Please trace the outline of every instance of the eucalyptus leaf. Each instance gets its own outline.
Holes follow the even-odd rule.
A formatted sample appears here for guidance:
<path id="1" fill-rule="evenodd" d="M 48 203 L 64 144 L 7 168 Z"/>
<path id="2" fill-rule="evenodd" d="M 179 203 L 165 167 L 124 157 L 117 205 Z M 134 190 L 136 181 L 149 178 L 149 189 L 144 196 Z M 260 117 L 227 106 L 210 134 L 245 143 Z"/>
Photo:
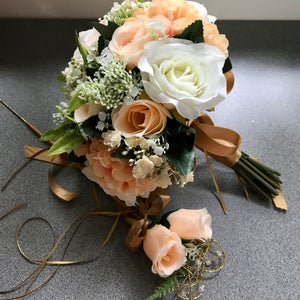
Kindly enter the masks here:
<path id="1" fill-rule="evenodd" d="M 59 154 L 72 150 L 83 143 L 85 140 L 78 132 L 78 131 L 77 127 L 73 129 L 68 131 L 55 142 L 48 152 L 48 155 L 52 155 Z"/>
<path id="2" fill-rule="evenodd" d="M 73 124 L 69 124 L 63 125 L 55 129 L 51 129 L 46 132 L 41 136 L 40 140 L 45 141 L 55 141 L 59 139 L 61 137 L 69 130 L 73 128 L 74 128 L 75 124 L 71 123 Z"/>
<path id="3" fill-rule="evenodd" d="M 110 21 L 109 20 L 107 25 L 103 25 L 103 24 L 97 22 L 93 22 L 92 24 L 96 30 L 100 33 L 103 38 L 109 41 L 110 41 L 115 30 L 119 27 L 116 23 Z"/>
<path id="4" fill-rule="evenodd" d="M 189 40 L 195 43 L 204 43 L 203 28 L 203 24 L 201 20 L 197 20 L 186 28 L 183 32 L 173 37 L 176 38 Z"/>
<path id="5" fill-rule="evenodd" d="M 83 100 L 79 97 L 80 95 L 80 90 L 81 92 L 80 88 L 73 97 L 70 103 L 69 110 L 69 112 L 73 112 L 74 111 L 82 106 L 87 103 L 87 102 Z"/>

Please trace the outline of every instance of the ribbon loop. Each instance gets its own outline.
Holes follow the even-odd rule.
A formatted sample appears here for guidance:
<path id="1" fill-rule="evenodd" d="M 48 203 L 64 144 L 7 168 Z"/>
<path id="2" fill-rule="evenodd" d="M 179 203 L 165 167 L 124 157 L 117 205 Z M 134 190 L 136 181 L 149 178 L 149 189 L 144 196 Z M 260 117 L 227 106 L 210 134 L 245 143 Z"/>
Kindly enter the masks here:
<path id="1" fill-rule="evenodd" d="M 239 159 L 241 155 L 241 151 L 239 149 L 241 142 L 241 138 L 239 134 L 231 129 L 215 126 L 209 116 L 205 114 L 201 114 L 199 118 L 193 121 L 191 125 L 196 131 L 195 146 L 199 149 L 207 152 L 210 156 L 214 158 L 218 161 L 230 167 L 234 166 Z"/>

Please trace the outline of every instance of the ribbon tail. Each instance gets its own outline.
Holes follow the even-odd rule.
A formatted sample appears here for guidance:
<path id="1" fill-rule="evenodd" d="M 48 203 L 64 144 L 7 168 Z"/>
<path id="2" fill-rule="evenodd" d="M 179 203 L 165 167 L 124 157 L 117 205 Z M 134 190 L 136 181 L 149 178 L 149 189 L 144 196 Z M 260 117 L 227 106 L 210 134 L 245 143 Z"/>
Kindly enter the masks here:
<path id="1" fill-rule="evenodd" d="M 209 158 L 207 151 L 204 150 L 204 152 L 207 162 L 211 175 L 212 178 L 218 195 L 219 199 L 220 202 L 222 207 L 225 214 L 227 215 L 227 210 L 220 191 L 215 177 L 213 171 Z"/>
<path id="2" fill-rule="evenodd" d="M 279 191 L 279 195 L 275 196 L 272 196 L 272 198 L 273 202 L 276 207 L 276 208 L 281 209 L 287 211 L 288 209 L 288 207 L 284 197 L 281 188 Z"/>

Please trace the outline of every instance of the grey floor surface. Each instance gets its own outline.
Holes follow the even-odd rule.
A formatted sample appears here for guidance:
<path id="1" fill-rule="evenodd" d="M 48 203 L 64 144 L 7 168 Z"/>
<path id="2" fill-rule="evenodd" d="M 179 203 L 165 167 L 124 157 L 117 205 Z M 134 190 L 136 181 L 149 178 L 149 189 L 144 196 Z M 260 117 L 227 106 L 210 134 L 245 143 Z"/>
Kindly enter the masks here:
<path id="1" fill-rule="evenodd" d="M 283 190 L 289 209 L 286 213 L 276 210 L 271 202 L 262 201 L 252 192 L 248 201 L 244 198 L 242 189 L 232 170 L 215 162 L 213 168 L 229 213 L 225 216 L 215 195 L 215 191 L 203 154 L 197 151 L 197 167 L 194 182 L 181 189 L 175 186 L 170 189 L 172 200 L 168 208 L 199 208 L 206 207 L 212 216 L 213 237 L 222 244 L 226 252 L 226 266 L 217 276 L 206 281 L 205 292 L 201 299 L 257 300 L 262 299 L 300 299 L 299 238 L 300 116 L 300 22 L 219 21 L 219 29 L 230 39 L 230 55 L 236 80 L 234 91 L 210 115 L 216 124 L 236 130 L 242 135 L 242 149 L 282 172 Z M 55 106 L 63 97 L 56 77 L 69 61 L 75 47 L 74 32 L 90 28 L 88 20 L 22 20 L 0 19 L 0 97 L 43 132 L 53 125 L 51 116 Z M 0 221 L 0 290 L 8 289 L 23 280 L 36 267 L 18 254 L 15 240 L 17 229 L 22 222 L 31 217 L 43 217 L 53 224 L 55 231 L 60 234 L 73 217 L 96 208 L 90 183 L 79 171 L 55 167 L 57 181 L 66 188 L 81 193 L 72 203 L 62 202 L 50 192 L 47 180 L 48 164 L 34 160 L 23 168 L 0 195 L 0 215 L 22 202 L 27 205 Z M 151 273 L 151 263 L 142 251 L 133 252 L 125 246 L 125 237 L 129 227 L 121 221 L 111 239 L 94 261 L 80 265 L 62 267 L 47 285 L 27 299 L 125 299 L 136 300 L 145 299 L 152 294 L 161 279 Z M 27 160 L 23 157 L 23 145 L 43 147 L 43 143 L 6 108 L 0 105 L 0 181 L 1 185 L 19 165 Z M 65 258 L 72 260 L 89 257 L 101 243 L 112 223 L 112 218 L 94 218 L 90 220 L 80 229 Z M 20 243 L 29 256 L 38 259 L 44 257 L 51 242 L 51 235 L 43 222 L 34 221 L 26 226 L 22 232 Z M 104 208 L 113 209 L 112 200 L 99 189 L 99 194 Z M 37 283 L 41 283 L 54 268 L 48 266 Z M 176 299 L 170 294 L 163 299 Z M 56 260 L 60 255 L 59 250 L 55 255 Z"/>

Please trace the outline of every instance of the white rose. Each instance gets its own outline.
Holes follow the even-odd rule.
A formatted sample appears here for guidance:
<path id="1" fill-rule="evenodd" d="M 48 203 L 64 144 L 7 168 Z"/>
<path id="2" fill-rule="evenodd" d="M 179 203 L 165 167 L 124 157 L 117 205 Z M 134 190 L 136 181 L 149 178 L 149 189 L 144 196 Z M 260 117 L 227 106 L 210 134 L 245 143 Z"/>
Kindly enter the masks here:
<path id="1" fill-rule="evenodd" d="M 91 47 L 95 45 L 97 45 L 100 34 L 95 28 L 93 28 L 88 30 L 79 32 L 79 39 L 83 46 L 88 50 L 90 50 Z M 81 61 L 82 59 L 82 57 L 80 53 L 78 48 L 77 47 L 73 55 L 73 56 L 77 61 Z"/>
<path id="2" fill-rule="evenodd" d="M 145 90 L 152 100 L 163 104 L 168 107 L 176 108 L 179 114 L 184 117 L 190 119 L 196 119 L 202 111 L 215 107 L 220 102 L 226 98 L 226 80 L 222 70 L 225 60 L 225 55 L 218 49 L 204 43 L 194 43 L 188 40 L 170 38 L 149 42 L 145 45 L 144 54 L 139 61 L 138 67 L 140 68 Z"/>

